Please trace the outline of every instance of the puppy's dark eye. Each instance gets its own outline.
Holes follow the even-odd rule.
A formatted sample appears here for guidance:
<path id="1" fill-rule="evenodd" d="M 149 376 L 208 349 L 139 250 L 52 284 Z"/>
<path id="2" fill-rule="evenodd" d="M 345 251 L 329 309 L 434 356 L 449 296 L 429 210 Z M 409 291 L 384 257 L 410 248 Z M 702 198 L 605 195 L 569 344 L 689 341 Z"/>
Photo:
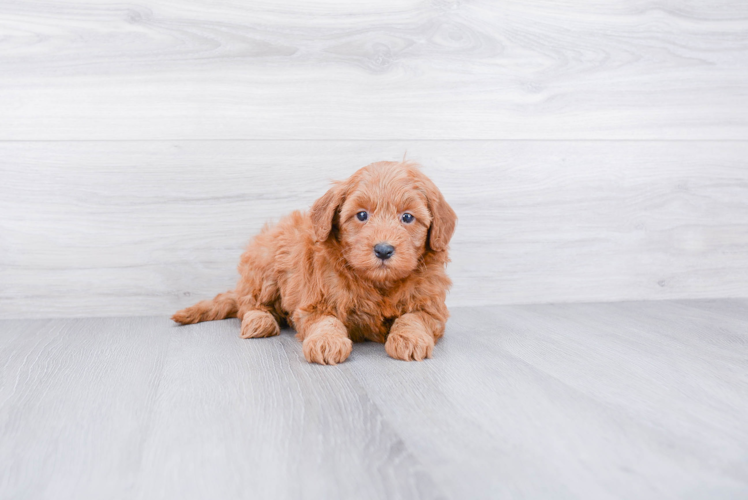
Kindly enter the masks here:
<path id="1" fill-rule="evenodd" d="M 363 222 L 367 220 L 368 218 L 368 213 L 365 211 L 361 211 L 357 213 L 356 216 L 358 220 Z"/>
<path id="2" fill-rule="evenodd" d="M 415 218 L 412 214 L 408 213 L 404 213 L 401 217 L 401 221 L 406 224 L 408 224 L 412 223 L 415 219 Z"/>

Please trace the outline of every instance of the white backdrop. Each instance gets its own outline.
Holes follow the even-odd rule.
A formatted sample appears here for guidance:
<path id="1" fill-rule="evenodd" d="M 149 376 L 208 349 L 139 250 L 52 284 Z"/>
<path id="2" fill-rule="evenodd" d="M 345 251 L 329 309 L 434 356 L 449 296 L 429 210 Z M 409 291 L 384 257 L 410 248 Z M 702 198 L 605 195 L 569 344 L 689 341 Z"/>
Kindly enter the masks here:
<path id="1" fill-rule="evenodd" d="M 310 205 L 329 183 L 372 161 L 408 158 L 420 161 L 461 217 L 452 247 L 450 305 L 748 296 L 748 5 L 744 2 L 585 2 L 370 2 L 364 6 L 332 1 L 145 1 L 132 5 L 103 0 L 5 3 L 0 6 L 0 317 L 163 314 L 233 287 L 241 249 L 265 221 Z"/>

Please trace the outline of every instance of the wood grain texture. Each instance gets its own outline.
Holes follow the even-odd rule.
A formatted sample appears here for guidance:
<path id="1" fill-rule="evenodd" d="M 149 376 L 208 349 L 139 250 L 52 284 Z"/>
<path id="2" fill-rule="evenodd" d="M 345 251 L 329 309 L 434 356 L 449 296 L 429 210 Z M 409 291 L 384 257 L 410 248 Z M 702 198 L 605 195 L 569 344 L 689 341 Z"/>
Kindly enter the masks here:
<path id="1" fill-rule="evenodd" d="M 38 321 L 3 323 L 0 327 L 0 432 L 4 436 L 0 441 L 0 498 L 131 498 L 128 494 L 134 478 L 138 476 L 164 361 L 170 337 L 164 334 L 163 326 L 151 319 L 133 318 L 103 320 L 85 319 L 60 322 Z M 8 335 L 13 331 L 22 331 L 21 335 Z"/>
<path id="2" fill-rule="evenodd" d="M 559 498 L 596 499 L 744 498 L 748 493 L 748 300 L 501 306 L 456 308 L 432 360 L 410 364 L 389 359 L 380 344 L 357 344 L 349 361 L 333 368 L 306 364 L 299 343 L 287 332 L 270 339 L 240 340 L 237 319 L 177 328 L 165 318 L 131 318 L 1 321 L 0 333 L 0 498 L 194 498 L 219 497 L 263 499 Z"/>
<path id="3" fill-rule="evenodd" d="M 0 3 L 0 140 L 183 139 L 742 139 L 748 136 L 748 3 L 739 0 L 602 2 L 514 1 L 382 1 L 359 4 L 337 0 L 250 2 L 231 0 L 148 1 L 137 3 L 73 1 Z"/>
<path id="4" fill-rule="evenodd" d="M 453 242 L 449 272 L 454 282 L 449 305 L 726 297 L 748 297 L 748 142 L 614 142 L 315 142 L 189 141 L 185 142 L 106 142 L 0 143 L 0 313 L 0 317 L 85 316 L 165 314 L 234 287 L 239 256 L 251 236 L 268 220 L 275 220 L 295 209 L 305 209 L 327 189 L 330 178 L 343 178 L 373 160 L 409 158 L 420 160 L 460 216 Z"/>
<path id="5" fill-rule="evenodd" d="M 379 361 L 350 363 L 352 370 L 416 456 L 420 456 L 451 498 L 738 498 L 745 495 L 748 478 L 748 430 L 744 425 L 748 412 L 748 309 L 744 300 L 718 303 L 737 317 L 707 313 L 687 302 L 539 305 L 458 309 L 432 361 L 414 367 L 402 364 L 390 366 L 375 345 L 367 346 L 364 354 Z"/>
<path id="6" fill-rule="evenodd" d="M 430 476 L 406 447 L 356 381 L 344 368 L 325 369 L 307 364 L 296 340 L 286 334 L 285 341 L 249 343 L 238 338 L 239 320 L 211 324 L 204 328 L 179 328 L 162 319 L 157 321 L 164 335 L 171 338 L 171 349 L 158 385 L 159 395 L 149 430 L 150 438 L 144 447 L 140 476 L 135 490 L 137 498 L 342 498 L 378 499 L 434 498 L 438 492 Z"/>

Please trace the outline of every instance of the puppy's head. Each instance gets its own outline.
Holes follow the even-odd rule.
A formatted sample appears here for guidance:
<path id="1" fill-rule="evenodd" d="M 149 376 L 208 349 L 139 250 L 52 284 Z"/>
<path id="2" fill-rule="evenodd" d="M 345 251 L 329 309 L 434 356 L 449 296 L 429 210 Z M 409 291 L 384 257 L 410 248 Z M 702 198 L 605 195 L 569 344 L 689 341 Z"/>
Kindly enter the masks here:
<path id="1" fill-rule="evenodd" d="M 416 269 L 420 258 L 427 252 L 445 252 L 455 228 L 456 215 L 434 184 L 413 163 L 379 162 L 362 168 L 345 181 L 337 183 L 312 206 L 311 217 L 317 242 L 336 237 L 341 245 L 343 255 L 350 267 L 363 277 L 380 283 L 405 278 Z"/>

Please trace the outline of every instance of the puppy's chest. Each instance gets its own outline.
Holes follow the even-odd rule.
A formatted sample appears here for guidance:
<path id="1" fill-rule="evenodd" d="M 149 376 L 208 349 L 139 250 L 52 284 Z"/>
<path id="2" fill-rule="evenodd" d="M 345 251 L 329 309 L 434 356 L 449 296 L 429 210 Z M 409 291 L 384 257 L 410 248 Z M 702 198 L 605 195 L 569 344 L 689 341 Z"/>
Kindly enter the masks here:
<path id="1" fill-rule="evenodd" d="M 388 297 L 372 297 L 373 300 L 368 300 L 349 308 L 346 312 L 344 322 L 353 341 L 362 341 L 367 340 L 384 343 L 390 328 L 395 320 L 404 313 L 402 307 L 394 300 Z"/>

